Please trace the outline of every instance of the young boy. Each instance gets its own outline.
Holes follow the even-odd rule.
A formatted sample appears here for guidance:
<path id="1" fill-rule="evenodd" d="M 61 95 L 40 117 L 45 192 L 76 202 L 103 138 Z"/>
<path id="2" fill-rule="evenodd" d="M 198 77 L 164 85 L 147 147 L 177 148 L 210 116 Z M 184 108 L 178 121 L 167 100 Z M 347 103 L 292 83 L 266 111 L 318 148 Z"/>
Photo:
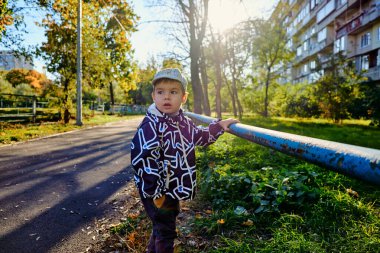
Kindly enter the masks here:
<path id="1" fill-rule="evenodd" d="M 239 121 L 232 119 L 222 120 L 213 122 L 207 127 L 198 127 L 188 118 L 183 115 L 181 105 L 187 101 L 186 80 L 178 69 L 164 69 L 156 73 L 152 82 L 153 86 L 152 96 L 154 103 L 149 108 L 133 139 L 131 147 L 131 159 L 135 174 L 134 178 L 141 197 L 142 202 L 147 213 L 153 224 L 153 231 L 148 246 L 147 252 L 168 253 L 173 252 L 173 246 L 176 235 L 176 218 L 180 211 L 179 200 L 189 200 L 194 198 L 196 183 L 195 158 L 195 146 L 206 146 L 214 142 L 224 131 L 228 131 L 229 125 Z"/>

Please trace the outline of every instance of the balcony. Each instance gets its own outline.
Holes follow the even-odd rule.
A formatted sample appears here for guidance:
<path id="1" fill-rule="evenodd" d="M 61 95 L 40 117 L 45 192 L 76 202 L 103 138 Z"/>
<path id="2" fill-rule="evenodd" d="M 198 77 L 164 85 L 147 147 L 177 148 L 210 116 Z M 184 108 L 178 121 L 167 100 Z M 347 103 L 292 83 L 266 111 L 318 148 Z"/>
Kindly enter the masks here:
<path id="1" fill-rule="evenodd" d="M 376 67 L 369 68 L 368 71 L 363 74 L 365 76 L 370 80 L 374 81 L 376 80 L 380 80 L 380 66 L 376 66 Z"/>
<path id="2" fill-rule="evenodd" d="M 361 14 L 347 23 L 341 27 L 336 31 L 336 38 L 339 38 L 348 34 L 351 34 L 363 25 L 363 18 L 364 14 L 363 13 Z"/>
<path id="3" fill-rule="evenodd" d="M 376 20 L 380 17 L 380 6 L 375 6 L 371 8 L 363 11 L 360 15 L 351 20 L 341 27 L 337 29 L 336 33 L 336 37 L 339 38 L 345 35 L 350 34 L 355 34 L 361 31 L 363 29 L 359 29 L 361 28 L 366 26 L 366 25 L 371 23 Z"/>

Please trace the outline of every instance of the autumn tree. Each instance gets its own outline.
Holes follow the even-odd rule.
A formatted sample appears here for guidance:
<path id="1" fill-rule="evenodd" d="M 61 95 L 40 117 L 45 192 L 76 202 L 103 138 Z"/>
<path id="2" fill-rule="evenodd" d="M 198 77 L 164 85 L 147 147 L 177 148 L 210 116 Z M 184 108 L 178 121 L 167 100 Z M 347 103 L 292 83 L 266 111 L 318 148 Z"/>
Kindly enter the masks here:
<path id="1" fill-rule="evenodd" d="M 12 24 L 13 23 L 13 19 L 12 14 L 13 13 L 11 9 L 9 9 L 8 2 L 7 0 L 0 0 L 0 40 L 1 42 L 1 37 L 5 34 L 6 28 L 6 26 L 8 26 Z"/>
<path id="2" fill-rule="evenodd" d="M 115 83 L 119 84 L 127 94 L 129 89 L 133 89 L 135 76 L 134 68 L 136 67 L 132 60 L 131 54 L 132 54 L 129 38 L 131 34 L 135 30 L 134 26 L 137 18 L 127 1 L 118 1 L 114 0 L 102 1 L 86 1 L 83 5 L 83 48 L 82 52 L 83 62 L 83 84 L 93 88 L 104 86 Z M 76 10 L 77 4 L 77 0 L 56 0 L 52 5 L 49 13 L 41 25 L 46 29 L 47 42 L 42 45 L 39 52 L 47 62 L 47 67 L 48 71 L 57 75 L 62 90 L 61 95 L 61 103 L 63 117 L 65 124 L 69 121 L 76 76 L 76 40 L 77 14 Z"/>

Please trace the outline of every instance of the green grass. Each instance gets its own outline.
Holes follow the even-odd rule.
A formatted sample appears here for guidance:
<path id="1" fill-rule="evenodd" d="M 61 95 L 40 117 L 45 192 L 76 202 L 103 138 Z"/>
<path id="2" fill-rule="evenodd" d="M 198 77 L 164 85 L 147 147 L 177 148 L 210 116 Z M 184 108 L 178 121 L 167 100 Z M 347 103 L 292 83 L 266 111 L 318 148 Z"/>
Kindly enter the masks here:
<path id="1" fill-rule="evenodd" d="M 301 119 L 279 118 L 278 117 L 272 118 L 257 117 L 251 116 L 243 119 L 242 123 L 255 126 L 279 131 L 301 135 L 327 140 L 373 148 L 380 149 L 380 128 L 369 126 L 370 121 L 364 120 L 345 120 L 343 124 L 335 124 L 323 119 Z"/>
<path id="2" fill-rule="evenodd" d="M 212 215 L 194 220 L 191 232 L 210 241 L 201 252 L 337 252 L 378 252 L 380 245 L 380 187 L 357 180 L 331 171 L 255 144 L 234 136 L 225 134 L 216 143 L 205 149 L 198 149 L 199 187 L 200 203 L 210 203 L 214 211 Z M 374 148 L 380 148 L 380 129 L 366 126 L 362 121 L 357 124 L 340 125 L 312 120 L 267 119 L 250 117 L 243 120 L 242 123 L 283 131 Z M 236 212 L 237 207 L 247 210 L 243 214 Z M 196 252 L 185 247 L 183 252 Z M 245 225 L 248 220 L 252 222 L 249 226 Z M 221 219 L 225 220 L 223 224 L 218 223 Z"/>
<path id="3" fill-rule="evenodd" d="M 13 143 L 21 141 L 25 141 L 30 139 L 42 137 L 54 134 L 66 132 L 83 128 L 104 124 L 109 122 L 118 121 L 129 119 L 135 117 L 142 117 L 138 115 L 134 116 L 132 115 L 128 116 L 110 115 L 96 115 L 92 117 L 87 117 L 89 116 L 83 118 L 83 126 L 79 126 L 75 125 L 75 120 L 72 120 L 69 124 L 65 124 L 58 122 L 49 122 L 33 124 L 29 123 L 18 123 L 0 122 L 0 145 Z"/>

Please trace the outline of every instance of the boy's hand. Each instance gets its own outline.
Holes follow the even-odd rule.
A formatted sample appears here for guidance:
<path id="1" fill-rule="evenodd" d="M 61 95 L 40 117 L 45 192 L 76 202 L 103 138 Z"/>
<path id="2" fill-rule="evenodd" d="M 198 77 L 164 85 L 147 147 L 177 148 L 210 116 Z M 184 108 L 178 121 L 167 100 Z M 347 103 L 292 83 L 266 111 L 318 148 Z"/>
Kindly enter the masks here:
<path id="1" fill-rule="evenodd" d="M 156 199 L 153 200 L 154 204 L 157 208 L 161 208 L 162 207 L 165 200 L 165 195 L 161 196 L 160 198 Z"/>
<path id="2" fill-rule="evenodd" d="M 229 126 L 232 124 L 239 123 L 240 121 L 235 119 L 229 118 L 230 119 L 222 120 L 218 122 L 220 126 L 225 130 L 223 131 L 229 132 L 230 128 L 229 130 Z"/>

